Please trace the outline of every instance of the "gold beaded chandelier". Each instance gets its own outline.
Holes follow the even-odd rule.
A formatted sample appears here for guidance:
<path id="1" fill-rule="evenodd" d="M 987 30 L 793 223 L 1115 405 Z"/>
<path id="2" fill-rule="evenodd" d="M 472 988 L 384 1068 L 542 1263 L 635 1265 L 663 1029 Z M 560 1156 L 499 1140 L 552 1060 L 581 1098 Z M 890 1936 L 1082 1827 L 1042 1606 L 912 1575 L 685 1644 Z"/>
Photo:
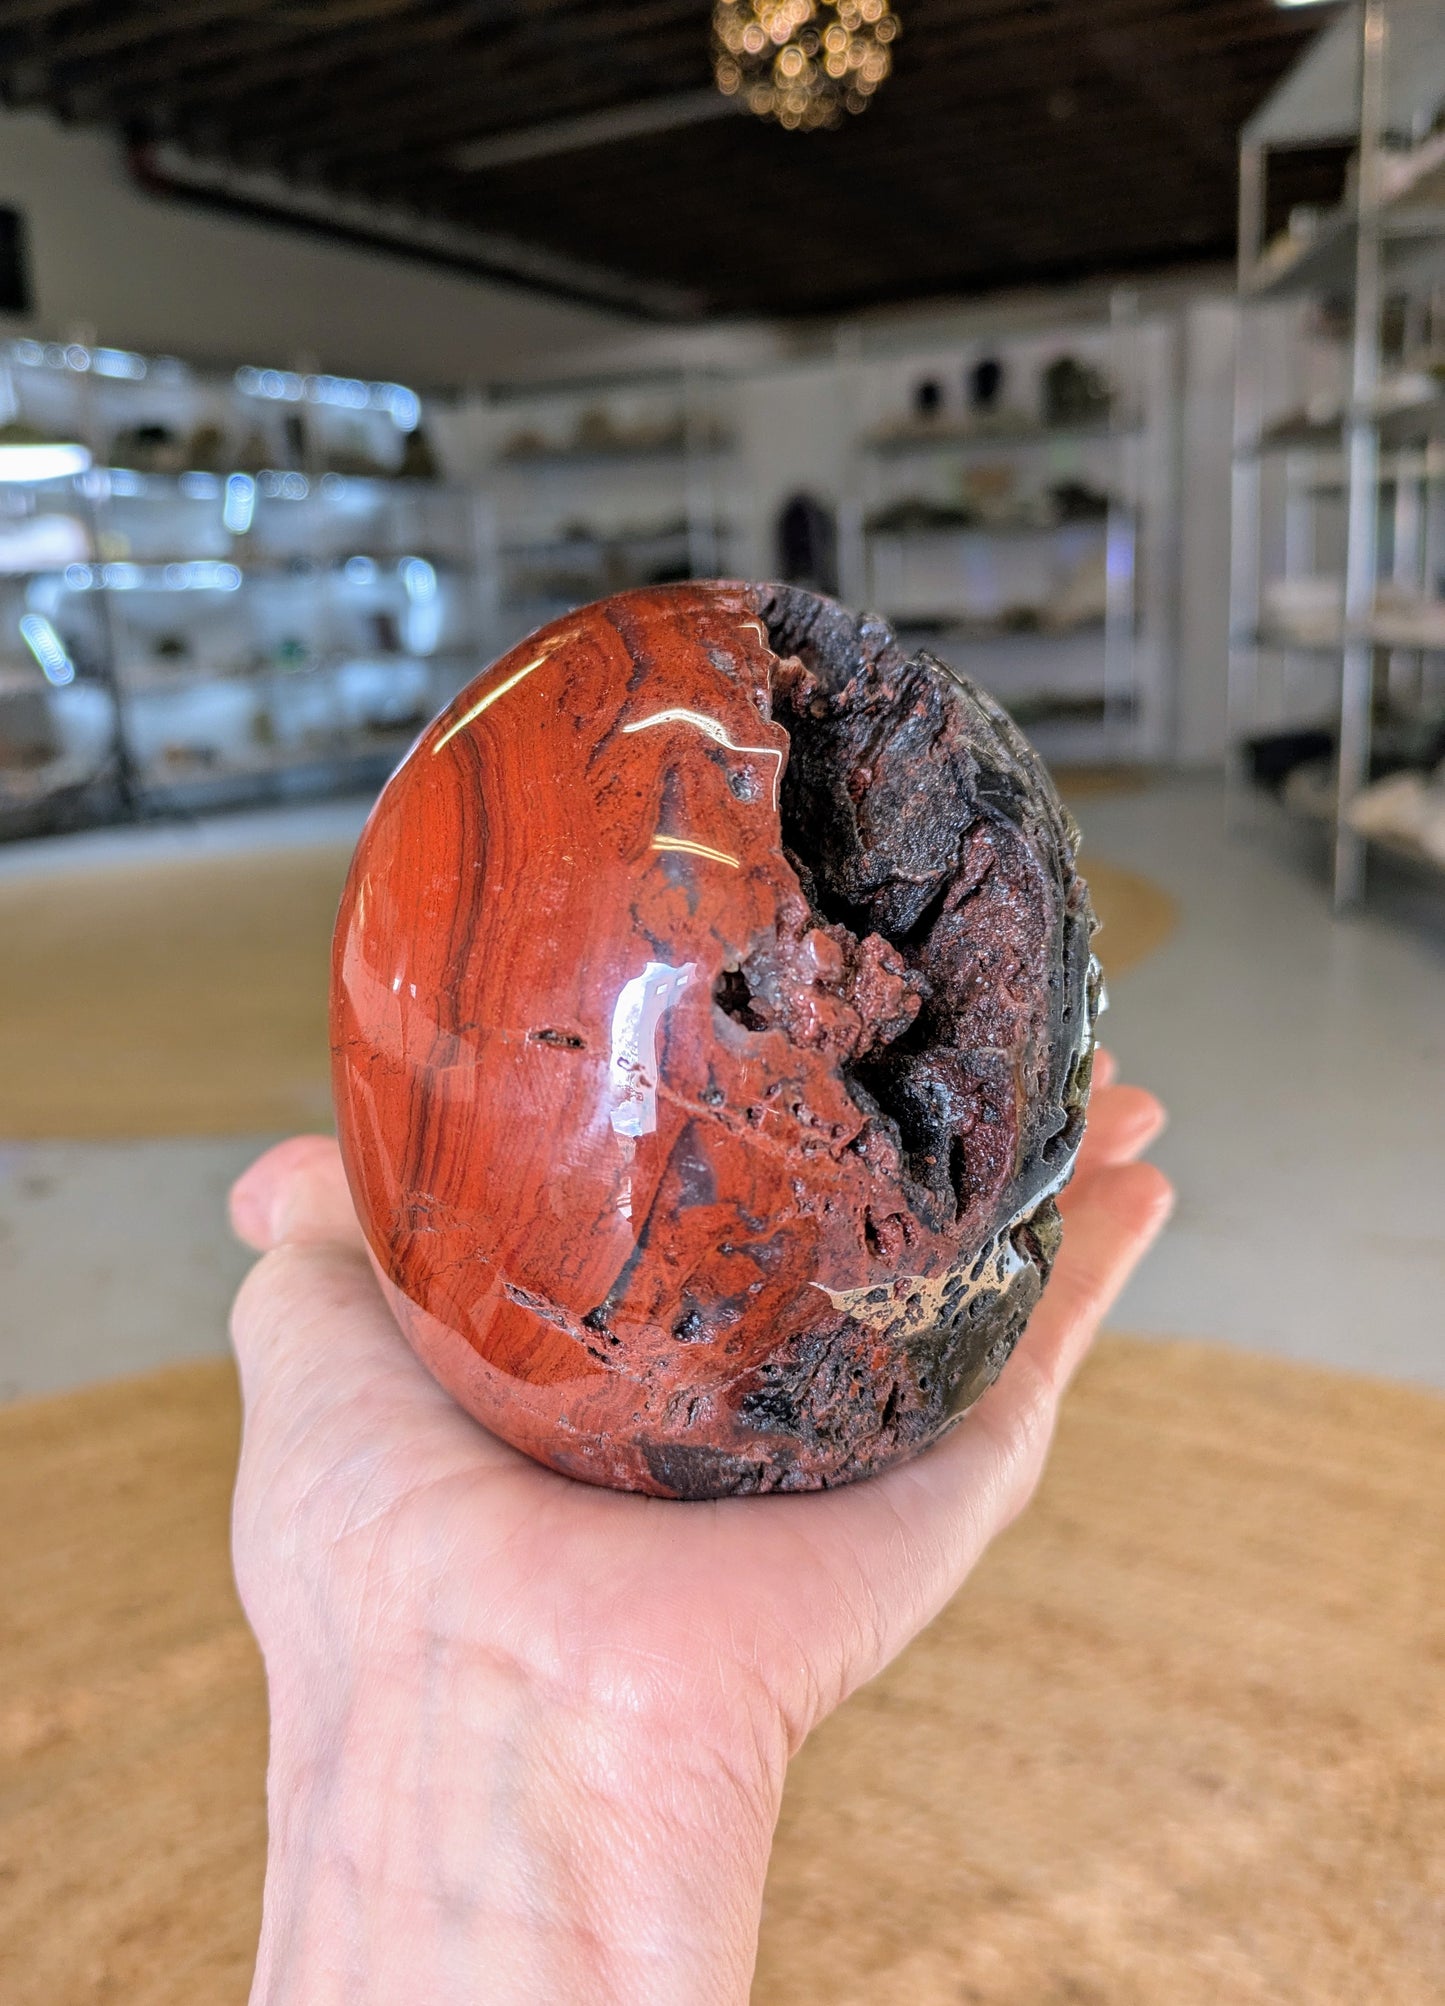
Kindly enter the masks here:
<path id="1" fill-rule="evenodd" d="M 861 112 L 891 70 L 890 46 L 899 36 L 900 24 L 888 0 L 715 0 L 713 15 L 714 76 L 719 89 L 728 96 L 741 95 L 751 112 L 793 129 L 812 130 L 839 126 L 846 114 Z"/>

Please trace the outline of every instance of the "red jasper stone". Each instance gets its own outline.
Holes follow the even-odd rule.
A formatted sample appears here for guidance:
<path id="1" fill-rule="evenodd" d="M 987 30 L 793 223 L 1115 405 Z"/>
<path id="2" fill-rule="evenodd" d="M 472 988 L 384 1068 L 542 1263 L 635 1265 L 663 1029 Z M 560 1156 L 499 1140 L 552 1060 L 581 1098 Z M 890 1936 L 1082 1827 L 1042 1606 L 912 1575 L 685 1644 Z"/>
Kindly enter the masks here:
<path id="1" fill-rule="evenodd" d="M 360 1219 L 400 1327 L 431 1371 L 485 1426 L 553 1468 L 593 1482 L 681 1497 L 817 1488 L 881 1470 L 927 1445 L 999 1372 L 1037 1296 L 1058 1239 L 1053 1195 L 1069 1173 L 1083 1128 L 1097 987 L 1087 893 L 1074 868 L 1075 832 L 1036 756 L 992 700 L 927 656 L 907 657 L 887 628 L 794 588 L 701 583 L 621 593 L 544 628 L 482 673 L 426 731 L 382 794 L 357 847 L 335 936 L 333 1000 L 334 1080 L 343 1155 Z"/>

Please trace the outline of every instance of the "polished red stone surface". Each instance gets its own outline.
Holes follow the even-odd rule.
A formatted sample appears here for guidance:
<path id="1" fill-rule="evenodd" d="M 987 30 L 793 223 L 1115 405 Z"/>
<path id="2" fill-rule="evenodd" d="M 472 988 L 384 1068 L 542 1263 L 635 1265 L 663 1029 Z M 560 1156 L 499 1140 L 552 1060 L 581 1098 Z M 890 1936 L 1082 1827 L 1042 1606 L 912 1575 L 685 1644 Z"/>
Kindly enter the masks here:
<path id="1" fill-rule="evenodd" d="M 1087 905 L 1066 819 L 1027 749 L 997 712 L 821 601 L 779 588 L 701 584 L 626 592 L 543 629 L 484 672 L 427 731 L 384 791 L 358 845 L 335 934 L 333 1068 L 343 1158 L 370 1247 L 404 1332 L 429 1368 L 478 1419 L 526 1452 L 577 1478 L 679 1497 L 812 1487 L 864 1475 L 919 1449 L 995 1375 L 1035 1297 L 1056 1237 L 1049 1192 L 1066 1176 L 1081 1129 L 1091 1045 Z"/>

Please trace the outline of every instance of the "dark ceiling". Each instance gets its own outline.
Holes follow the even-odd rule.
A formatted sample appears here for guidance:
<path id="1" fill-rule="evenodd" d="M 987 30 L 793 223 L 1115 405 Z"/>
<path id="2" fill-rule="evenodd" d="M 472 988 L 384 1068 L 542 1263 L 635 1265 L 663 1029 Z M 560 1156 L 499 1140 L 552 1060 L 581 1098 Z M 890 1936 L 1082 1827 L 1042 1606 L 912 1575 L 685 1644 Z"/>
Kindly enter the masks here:
<path id="1" fill-rule="evenodd" d="M 1235 225 L 1235 141 L 1239 125 L 1333 8 L 1280 8 L 1270 0 L 893 0 L 903 28 L 892 75 L 868 111 L 834 132 L 790 133 L 745 115 L 703 119 L 660 132 L 560 146 L 529 159 L 465 170 L 453 157 L 462 144 L 706 89 L 709 83 L 709 0 L 54 0 L 0 0 L 0 88 L 7 102 L 183 148 L 190 155 L 370 204 L 404 205 L 434 221 L 497 234 L 554 255 L 553 281 L 566 287 L 569 260 L 619 277 L 671 288 L 696 311 L 795 315 L 1229 254 Z"/>

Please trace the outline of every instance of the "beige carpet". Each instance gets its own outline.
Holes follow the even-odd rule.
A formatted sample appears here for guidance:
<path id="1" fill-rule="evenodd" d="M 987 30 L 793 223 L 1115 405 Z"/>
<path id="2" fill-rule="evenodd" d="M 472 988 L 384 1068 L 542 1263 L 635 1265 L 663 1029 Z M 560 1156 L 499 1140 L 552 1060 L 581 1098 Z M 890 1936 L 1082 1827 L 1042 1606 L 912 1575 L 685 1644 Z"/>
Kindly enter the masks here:
<path id="1" fill-rule="evenodd" d="M 1067 763 L 1051 766 L 1050 772 L 1058 790 L 1072 806 L 1085 798 L 1105 796 L 1114 797 L 1142 792 L 1156 776 L 1148 768 L 1117 763 L 1101 764 Z"/>
<path id="2" fill-rule="evenodd" d="M 769 1885 L 755 2006 L 1438 2006 L 1445 1953 L 1445 1557 L 1441 1536 L 1445 1401 L 1206 1346 L 1114 1339 L 1100 1348 L 1070 1401 L 1042 1496 L 934 1627 L 815 1736 L 794 1765 Z M 225 1518 L 237 1423 L 230 1370 L 205 1363 L 0 1412 L 0 1516 L 26 1536 L 0 1542 L 0 1997 L 11 2006 L 243 2006 L 258 1916 L 265 1730 L 259 1668 L 229 1587 Z"/>
<path id="3" fill-rule="evenodd" d="M 330 934 L 349 851 L 317 846 L 0 882 L 0 1139 L 119 1138 L 253 1134 L 330 1126 L 326 1010 Z M 1109 975 L 1115 976 L 1154 949 L 1175 924 L 1173 902 L 1146 878 L 1091 860 L 1089 876 L 1104 929 L 1098 945 Z"/>

